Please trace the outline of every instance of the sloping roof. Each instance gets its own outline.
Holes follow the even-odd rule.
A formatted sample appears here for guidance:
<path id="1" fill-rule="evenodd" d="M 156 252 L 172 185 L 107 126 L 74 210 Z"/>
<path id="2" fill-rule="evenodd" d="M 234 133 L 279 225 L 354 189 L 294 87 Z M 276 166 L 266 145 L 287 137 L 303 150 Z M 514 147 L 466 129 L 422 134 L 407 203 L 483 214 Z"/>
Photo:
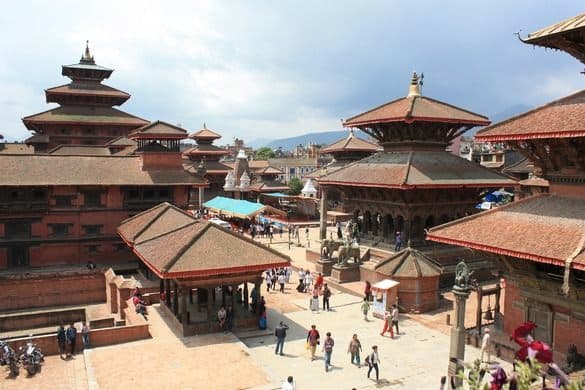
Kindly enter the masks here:
<path id="1" fill-rule="evenodd" d="M 46 93 L 53 94 L 78 95 L 101 96 L 116 97 L 128 99 L 131 96 L 128 93 L 100 83 L 94 82 L 86 82 L 76 81 L 71 83 L 58 86 L 44 90 Z"/>
<path id="2" fill-rule="evenodd" d="M 413 278 L 437 276 L 441 273 L 440 268 L 427 256 L 415 249 L 411 248 L 407 248 L 381 261 L 375 266 L 376 272 L 387 276 Z"/>
<path id="3" fill-rule="evenodd" d="M 518 183 L 522 186 L 532 186 L 545 187 L 549 187 L 549 181 L 543 178 L 537 177 L 532 177 L 527 179 L 519 181 Z"/>
<path id="4" fill-rule="evenodd" d="M 44 185 L 173 185 L 184 185 L 205 186 L 206 182 L 197 176 L 193 175 L 182 169 L 176 170 L 142 170 L 140 156 L 77 156 L 55 155 L 0 155 L 0 170 L 2 174 L 1 185 L 19 186 Z"/>
<path id="5" fill-rule="evenodd" d="M 314 166 L 314 167 L 318 166 L 318 158 L 296 158 L 292 157 L 290 158 L 272 158 L 268 159 L 267 164 L 271 166 L 282 167 L 293 167 L 310 166 Z"/>
<path id="6" fill-rule="evenodd" d="M 196 219 L 189 214 L 168 203 L 164 203 L 122 222 L 118 229 L 119 234 L 148 267 L 160 277 L 167 278 L 183 278 L 220 275 L 250 271 L 261 271 L 267 268 L 286 266 L 290 265 L 290 258 L 281 254 L 254 241 L 237 235 L 211 223 Z"/>
<path id="7" fill-rule="evenodd" d="M 189 138 L 197 140 L 197 139 L 212 140 L 219 139 L 223 136 L 211 130 L 207 129 L 205 125 L 204 124 L 204 128 L 200 130 L 189 135 Z"/>
<path id="8" fill-rule="evenodd" d="M 572 259 L 570 267 L 585 270 L 585 257 L 582 253 L 585 249 L 585 198 L 577 198 L 552 195 L 540 195 L 519 201 L 439 226 L 431 228 L 427 235 L 428 240 L 467 247 L 493 253 L 501 254 L 534 261 L 565 266 L 566 261 Z"/>
<path id="9" fill-rule="evenodd" d="M 67 124 L 76 123 L 106 125 L 133 125 L 140 126 L 148 123 L 148 121 L 111 107 L 95 106 L 62 106 L 36 114 L 22 118 L 25 125 L 29 130 L 35 130 L 35 124 L 49 123 L 56 124 Z"/>
<path id="10" fill-rule="evenodd" d="M 356 127 L 371 124 L 393 122 L 405 122 L 410 123 L 417 121 L 456 123 L 471 125 L 488 125 L 490 122 L 487 117 L 454 106 L 437 100 L 422 96 L 409 96 L 389 102 L 365 112 L 352 117 L 343 122 L 345 127 Z"/>
<path id="11" fill-rule="evenodd" d="M 0 143 L 0 153 L 9 154 L 34 154 L 34 147 L 21 143 Z"/>
<path id="12" fill-rule="evenodd" d="M 509 165 L 502 169 L 502 172 L 507 173 L 507 172 L 512 173 L 532 173 L 534 168 L 533 163 L 527 158 L 523 158 L 518 161 L 514 163 Z M 507 156 L 506 154 L 506 158 L 507 160 Z"/>
<path id="13" fill-rule="evenodd" d="M 549 37 L 553 35 L 565 33 L 573 30 L 580 29 L 585 29 L 585 13 L 583 13 L 578 15 L 559 22 L 547 27 L 541 29 L 533 33 L 529 34 L 527 38 L 524 41 L 531 44 L 536 43 L 541 39 L 545 37 Z"/>
<path id="14" fill-rule="evenodd" d="M 44 144 L 49 142 L 49 135 L 45 134 L 34 134 L 30 137 L 23 141 L 27 144 Z"/>
<path id="15" fill-rule="evenodd" d="M 204 207 L 214 210 L 214 211 L 243 218 L 253 216 L 263 211 L 265 206 L 263 204 L 251 202 L 244 200 L 240 200 L 218 196 L 204 203 Z"/>
<path id="16" fill-rule="evenodd" d="M 203 145 L 195 145 L 182 152 L 184 154 L 197 155 L 226 155 L 231 153 L 225 149 L 221 148 L 217 146 L 213 145 L 201 144 Z"/>
<path id="17" fill-rule="evenodd" d="M 281 170 L 277 168 L 270 166 L 265 166 L 267 167 L 262 167 L 254 169 L 253 168 L 253 173 L 257 175 L 277 175 L 285 173 Z"/>
<path id="18" fill-rule="evenodd" d="M 220 162 L 216 161 L 205 161 L 206 174 L 215 175 L 225 175 L 234 169 Z M 190 172 L 196 173 L 198 165 L 201 163 L 196 161 L 184 160 L 183 166 Z"/>
<path id="19" fill-rule="evenodd" d="M 357 151 L 362 152 L 375 152 L 382 149 L 379 145 L 361 139 L 355 136 L 350 131 L 350 135 L 346 138 L 337 141 L 325 147 L 320 150 L 320 154 L 330 153 L 349 152 Z"/>
<path id="20" fill-rule="evenodd" d="M 519 115 L 487 127 L 478 131 L 475 136 L 477 141 L 504 141 L 551 138 L 562 138 L 585 137 L 585 89 L 581 91 L 531 110 Z"/>
<path id="21" fill-rule="evenodd" d="M 55 147 L 47 152 L 48 154 L 55 155 L 69 155 L 108 156 L 112 154 L 106 145 L 83 145 L 63 144 Z"/>
<path id="22" fill-rule="evenodd" d="M 252 183 L 248 188 L 249 191 L 260 192 L 272 192 L 287 191 L 290 189 L 289 186 L 284 183 L 276 181 L 270 180 L 260 180 Z"/>
<path id="23" fill-rule="evenodd" d="M 380 152 L 353 163 L 347 165 L 318 179 L 319 184 L 327 184 L 352 186 L 407 189 L 421 187 L 456 187 L 461 186 L 486 187 L 497 187 L 513 185 L 515 181 L 474 163 L 443 151 L 406 151 L 402 152 Z"/>
<path id="24" fill-rule="evenodd" d="M 122 136 L 111 140 L 106 143 L 106 146 L 111 147 L 120 147 L 135 146 L 137 145 L 136 141 L 135 141 L 123 136 Z"/>
<path id="25" fill-rule="evenodd" d="M 187 131 L 179 127 L 168 123 L 163 121 L 157 120 L 135 130 L 129 134 L 129 139 L 140 138 L 157 138 L 155 137 L 176 138 L 181 139 L 187 137 Z"/>

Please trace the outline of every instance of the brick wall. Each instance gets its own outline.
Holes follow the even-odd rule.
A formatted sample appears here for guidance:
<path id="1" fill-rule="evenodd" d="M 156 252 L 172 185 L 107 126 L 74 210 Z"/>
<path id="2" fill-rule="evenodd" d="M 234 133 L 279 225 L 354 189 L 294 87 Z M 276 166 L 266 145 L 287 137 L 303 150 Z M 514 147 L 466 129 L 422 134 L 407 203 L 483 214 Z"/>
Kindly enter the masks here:
<path id="1" fill-rule="evenodd" d="M 70 310 L 56 310 L 37 313 L 12 315 L 0 315 L 0 329 L 3 331 L 9 331 L 47 327 L 62 323 L 63 324 L 69 324 L 73 322 L 80 322 L 86 319 L 85 309 L 74 309 Z"/>
<path id="2" fill-rule="evenodd" d="M 27 308 L 74 305 L 105 302 L 106 298 L 104 286 L 105 282 L 103 272 L 97 270 L 93 271 L 84 271 L 28 277 L 19 277 L 0 279 L 0 289 L 3 299 L 0 300 L 0 310 L 13 310 Z"/>

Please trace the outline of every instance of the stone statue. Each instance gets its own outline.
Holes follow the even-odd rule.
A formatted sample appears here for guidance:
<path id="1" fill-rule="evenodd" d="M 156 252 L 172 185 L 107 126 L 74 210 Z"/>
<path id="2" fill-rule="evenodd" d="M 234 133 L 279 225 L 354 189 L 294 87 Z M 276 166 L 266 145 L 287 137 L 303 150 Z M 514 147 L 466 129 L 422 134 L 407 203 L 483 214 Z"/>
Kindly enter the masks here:
<path id="1" fill-rule="evenodd" d="M 327 253 L 327 256 L 328 260 L 331 260 L 333 252 L 339 249 L 344 243 L 345 242 L 333 239 L 326 239 L 321 241 L 320 253 L 322 254 Z M 327 248 L 326 252 L 323 248 Z"/>
<path id="2" fill-rule="evenodd" d="M 340 247 L 338 253 L 338 264 L 343 266 L 347 266 L 348 260 L 353 257 L 353 261 L 356 265 L 360 263 L 360 254 L 359 245 L 355 244 L 350 245 L 348 240 L 346 240 L 343 246 Z"/>
<path id="3" fill-rule="evenodd" d="M 471 288 L 470 281 L 470 277 L 473 272 L 469 270 L 469 268 L 463 260 L 457 264 L 455 272 L 455 284 L 454 288 L 460 290 L 468 290 Z"/>

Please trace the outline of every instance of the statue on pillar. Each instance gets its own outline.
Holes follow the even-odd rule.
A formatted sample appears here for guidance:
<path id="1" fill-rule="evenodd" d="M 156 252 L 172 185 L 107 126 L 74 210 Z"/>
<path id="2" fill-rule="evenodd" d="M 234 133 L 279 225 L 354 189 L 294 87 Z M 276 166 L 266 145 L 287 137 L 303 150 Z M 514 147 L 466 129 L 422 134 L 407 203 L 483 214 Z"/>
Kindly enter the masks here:
<path id="1" fill-rule="evenodd" d="M 465 292 L 469 291 L 471 289 L 470 278 L 474 271 L 470 271 L 466 263 L 462 260 L 456 265 L 455 276 L 455 284 L 453 288 L 455 290 Z"/>

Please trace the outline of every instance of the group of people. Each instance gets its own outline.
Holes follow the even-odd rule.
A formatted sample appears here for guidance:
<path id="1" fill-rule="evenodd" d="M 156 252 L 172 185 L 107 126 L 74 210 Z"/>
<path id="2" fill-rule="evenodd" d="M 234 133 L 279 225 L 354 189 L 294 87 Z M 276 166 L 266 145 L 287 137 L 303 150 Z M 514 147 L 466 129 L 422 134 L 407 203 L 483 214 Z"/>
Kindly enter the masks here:
<path id="1" fill-rule="evenodd" d="M 279 291 L 284 294 L 285 290 L 285 284 L 289 283 L 292 272 L 292 267 L 286 267 L 284 268 L 275 268 L 269 269 L 265 271 L 265 279 L 267 292 L 270 292 L 271 287 L 274 292 L 278 284 L 279 288 Z"/>
<path id="2" fill-rule="evenodd" d="M 58 327 L 56 336 L 58 345 L 59 353 L 61 358 L 68 358 L 74 355 L 76 350 L 76 343 L 78 331 L 73 321 L 66 330 L 63 324 Z M 88 322 L 84 321 L 81 328 L 82 341 L 85 349 L 90 347 L 90 326 Z"/>
<path id="3" fill-rule="evenodd" d="M 132 297 L 132 301 L 135 307 L 135 311 L 136 313 L 142 315 L 146 320 L 147 318 L 147 314 L 146 303 L 142 297 L 142 295 L 139 288 L 137 287 L 136 287 L 133 293 Z"/>
<path id="4" fill-rule="evenodd" d="M 274 238 L 274 234 L 278 232 L 281 238 L 283 231 L 282 227 L 278 227 L 272 224 L 268 223 L 258 223 L 256 224 L 251 224 L 248 228 L 248 232 L 253 240 L 257 236 L 261 238 L 270 238 L 270 239 Z"/>

